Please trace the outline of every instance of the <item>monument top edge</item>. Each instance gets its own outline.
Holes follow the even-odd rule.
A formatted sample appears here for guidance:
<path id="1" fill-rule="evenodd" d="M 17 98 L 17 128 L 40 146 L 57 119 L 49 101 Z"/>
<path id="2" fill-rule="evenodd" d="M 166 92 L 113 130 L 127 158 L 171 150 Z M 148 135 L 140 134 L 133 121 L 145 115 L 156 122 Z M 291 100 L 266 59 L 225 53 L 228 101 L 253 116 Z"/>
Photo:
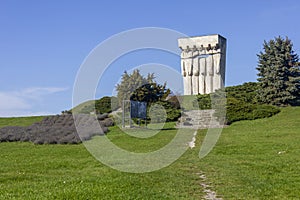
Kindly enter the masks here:
<path id="1" fill-rule="evenodd" d="M 219 34 L 207 34 L 205 35 L 199 35 L 195 36 L 183 37 L 177 38 L 180 39 L 184 39 L 193 38 L 197 38 L 212 37 L 219 37 L 225 40 L 227 39 L 223 36 Z"/>

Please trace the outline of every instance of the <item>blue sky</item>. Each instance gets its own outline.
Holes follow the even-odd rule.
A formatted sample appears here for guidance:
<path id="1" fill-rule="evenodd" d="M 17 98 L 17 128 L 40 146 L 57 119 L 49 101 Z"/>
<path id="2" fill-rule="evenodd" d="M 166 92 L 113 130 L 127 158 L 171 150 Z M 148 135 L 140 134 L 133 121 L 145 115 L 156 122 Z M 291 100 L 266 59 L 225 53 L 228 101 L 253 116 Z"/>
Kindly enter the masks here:
<path id="1" fill-rule="evenodd" d="M 0 0 L 0 116 L 12 116 L 54 114 L 70 108 L 72 104 L 72 91 L 77 72 L 86 57 L 97 45 L 113 35 L 133 28 L 152 27 L 159 27 L 173 29 L 190 36 L 213 34 L 217 33 L 227 38 L 226 86 L 228 86 L 256 80 L 257 53 L 261 51 L 263 41 L 268 40 L 280 35 L 289 37 L 294 42 L 294 49 L 299 55 L 300 49 L 300 41 L 299 32 L 300 28 L 298 24 L 300 4 L 298 0 L 288 0 L 284 1 L 274 0 L 264 1 L 260 0 L 244 1 L 203 1 L 199 0 L 185 1 L 165 0 L 137 1 L 133 0 L 125 1 L 66 1 L 32 1 Z M 105 83 L 107 87 L 99 87 L 96 96 L 111 95 L 114 85 L 124 71 L 145 63 L 153 62 L 171 65 L 176 70 L 180 69 L 177 57 L 166 55 L 159 59 L 158 52 L 146 51 L 136 59 L 133 54 L 116 62 L 117 64 L 107 72 Z"/>

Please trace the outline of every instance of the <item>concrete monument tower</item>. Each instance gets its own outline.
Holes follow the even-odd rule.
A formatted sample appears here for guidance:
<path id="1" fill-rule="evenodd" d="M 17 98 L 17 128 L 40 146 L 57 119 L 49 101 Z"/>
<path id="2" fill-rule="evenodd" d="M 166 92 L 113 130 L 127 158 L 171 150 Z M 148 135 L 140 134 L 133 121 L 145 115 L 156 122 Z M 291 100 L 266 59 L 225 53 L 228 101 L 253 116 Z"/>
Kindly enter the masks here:
<path id="1" fill-rule="evenodd" d="M 206 36 L 202 36 L 183 38 L 179 38 L 178 41 L 179 48 L 182 50 L 181 57 L 181 70 L 183 77 L 184 91 L 184 95 L 188 95 L 207 94 L 214 92 L 216 90 L 224 87 L 225 77 L 226 53 L 226 39 L 219 35 L 208 35 Z"/>

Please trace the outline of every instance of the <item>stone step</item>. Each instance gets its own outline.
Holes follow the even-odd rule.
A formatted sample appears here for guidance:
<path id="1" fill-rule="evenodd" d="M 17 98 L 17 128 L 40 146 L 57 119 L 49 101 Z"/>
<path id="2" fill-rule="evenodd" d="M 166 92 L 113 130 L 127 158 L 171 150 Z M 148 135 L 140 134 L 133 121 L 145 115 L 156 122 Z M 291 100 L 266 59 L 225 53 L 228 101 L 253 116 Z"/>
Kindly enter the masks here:
<path id="1" fill-rule="evenodd" d="M 185 111 L 180 119 L 179 123 L 177 123 L 177 127 L 180 128 L 191 128 L 198 129 L 217 128 L 222 128 L 223 126 L 218 122 L 217 118 L 213 116 L 213 115 L 215 111 L 213 110 L 192 110 L 188 111 Z"/>

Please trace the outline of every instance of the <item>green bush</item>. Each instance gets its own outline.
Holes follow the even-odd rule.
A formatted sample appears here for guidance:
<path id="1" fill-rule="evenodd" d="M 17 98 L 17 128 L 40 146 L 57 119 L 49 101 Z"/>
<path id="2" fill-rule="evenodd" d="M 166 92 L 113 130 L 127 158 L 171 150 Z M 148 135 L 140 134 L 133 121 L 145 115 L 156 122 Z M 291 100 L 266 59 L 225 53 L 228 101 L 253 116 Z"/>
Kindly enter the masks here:
<path id="1" fill-rule="evenodd" d="M 254 119 L 269 117 L 270 117 L 280 112 L 280 109 L 277 107 L 270 105 L 257 105 L 256 109 L 253 112 Z"/>
<path id="2" fill-rule="evenodd" d="M 177 108 L 175 109 L 180 109 L 181 108 L 180 99 L 181 101 L 180 97 L 176 96 L 171 96 L 166 100 L 171 103 L 172 107 Z"/>
<path id="3" fill-rule="evenodd" d="M 195 108 L 198 105 L 200 109 L 210 109 L 212 108 L 216 110 L 215 115 L 216 117 L 220 118 L 224 115 L 224 111 L 226 111 L 226 123 L 229 124 L 236 121 L 245 120 L 250 120 L 268 117 L 270 117 L 280 112 L 280 109 L 272 105 L 268 105 L 258 104 L 256 97 L 258 87 L 258 83 L 249 82 L 241 85 L 235 86 L 225 87 L 226 99 L 224 99 L 225 95 L 221 89 L 212 94 L 198 95 L 196 101 L 193 102 Z M 212 106 L 212 99 L 214 105 Z"/>
<path id="4" fill-rule="evenodd" d="M 172 121 L 177 121 L 178 119 L 181 115 L 181 110 L 178 108 L 175 107 L 177 106 L 172 103 L 174 102 L 166 101 L 158 101 L 160 102 L 155 102 L 161 105 L 165 108 L 167 116 L 167 120 L 166 120 L 167 122 Z"/>
<path id="5" fill-rule="evenodd" d="M 147 118 L 148 122 L 151 118 L 151 121 L 155 123 L 166 122 L 177 121 L 178 119 L 181 115 L 181 109 L 175 107 L 174 102 L 164 101 L 161 100 L 147 105 Z M 136 124 L 138 121 L 137 119 L 133 119 L 133 120 Z M 141 120 L 141 123 L 143 124 L 146 122 L 143 120 Z M 150 112 L 151 109 L 151 114 Z"/>
<path id="6" fill-rule="evenodd" d="M 202 110 L 207 109 L 211 109 L 211 98 L 209 94 L 207 94 L 199 95 L 201 94 L 197 95 L 197 99 L 193 101 L 193 107 L 197 108 L 200 107 L 198 108 Z"/>
<path id="7" fill-rule="evenodd" d="M 234 98 L 229 98 L 227 99 L 226 110 L 226 120 L 227 124 L 229 124 L 235 121 L 245 120 L 248 119 L 252 119 L 252 111 L 253 111 L 255 106 L 252 104 L 246 103 L 242 101 L 238 100 Z"/>
<path id="8" fill-rule="evenodd" d="M 233 86 L 226 87 L 225 90 L 227 98 L 235 98 L 242 101 L 249 103 L 256 104 L 257 102 L 257 91 L 259 87 L 257 82 L 248 82 L 241 85 Z"/>
<path id="9" fill-rule="evenodd" d="M 95 102 L 88 103 L 88 105 L 85 105 L 82 109 L 77 111 L 79 113 L 81 113 L 88 114 L 92 112 L 96 112 L 98 114 L 109 113 L 117 109 L 118 107 L 118 99 L 115 97 L 111 97 L 105 96 L 100 99 L 93 101 Z"/>
<path id="10" fill-rule="evenodd" d="M 251 104 L 234 98 L 229 98 L 227 99 L 226 110 L 226 120 L 227 124 L 231 124 L 233 122 L 243 120 L 250 120 L 262 118 L 270 117 L 280 112 L 280 109 L 274 106 L 270 105 Z M 216 116 L 220 115 L 219 114 L 217 110 L 216 112 Z"/>
<path id="11" fill-rule="evenodd" d="M 98 100 L 96 100 L 95 105 L 96 113 L 98 114 L 109 113 L 117 109 L 118 108 L 117 104 L 118 106 L 118 99 L 115 97 L 110 97 L 106 96 Z"/>

